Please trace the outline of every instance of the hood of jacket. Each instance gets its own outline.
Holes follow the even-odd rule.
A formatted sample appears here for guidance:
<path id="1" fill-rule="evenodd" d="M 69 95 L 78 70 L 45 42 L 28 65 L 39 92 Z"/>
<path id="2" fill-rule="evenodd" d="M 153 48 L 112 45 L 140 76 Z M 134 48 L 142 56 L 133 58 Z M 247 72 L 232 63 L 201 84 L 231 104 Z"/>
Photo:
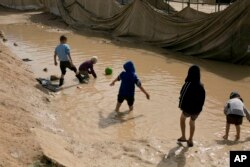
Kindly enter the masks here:
<path id="1" fill-rule="evenodd" d="M 123 66 L 126 72 L 135 73 L 136 71 L 134 65 L 132 61 L 129 61 L 125 63 L 124 66 Z"/>

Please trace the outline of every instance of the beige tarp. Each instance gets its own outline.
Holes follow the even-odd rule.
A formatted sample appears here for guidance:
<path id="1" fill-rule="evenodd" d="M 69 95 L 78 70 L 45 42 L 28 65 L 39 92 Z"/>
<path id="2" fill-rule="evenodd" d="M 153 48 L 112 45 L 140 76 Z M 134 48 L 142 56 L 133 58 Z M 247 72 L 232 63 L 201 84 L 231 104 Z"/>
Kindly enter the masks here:
<path id="1" fill-rule="evenodd" d="M 83 15 L 77 11 L 82 11 L 83 8 L 84 10 L 84 11 L 93 15 L 99 18 L 107 18 L 112 17 L 118 13 L 119 13 L 122 7 L 119 4 L 116 0 L 75 0 L 65 0 L 64 3 L 65 9 L 70 11 L 74 16 L 75 14 L 77 18 L 78 16 L 76 15 Z"/>
<path id="2" fill-rule="evenodd" d="M 208 14 L 202 13 L 188 7 L 177 13 L 170 15 L 163 11 L 156 8 L 157 5 L 152 4 L 151 0 L 135 0 L 131 3 L 122 7 L 114 0 L 48 0 L 34 1 L 28 0 L 25 2 L 42 2 L 51 10 L 52 7 L 58 10 L 65 22 L 76 28 L 89 27 L 93 29 L 109 31 L 113 36 L 124 36 L 131 37 L 148 42 L 155 45 L 188 55 L 224 61 L 241 64 L 246 64 L 250 65 L 250 24 L 249 20 L 250 16 L 250 0 L 239 0 L 220 13 Z M 5 2 L 5 6 L 12 6 L 8 0 L 1 0 L 0 2 Z M 19 0 L 15 6 L 20 6 L 23 1 Z M 47 3 L 52 1 L 52 3 Z"/>
<path id="3" fill-rule="evenodd" d="M 216 4 L 216 0 L 204 0 L 204 3 L 210 4 L 214 4 L 212 5 Z"/>
<path id="4" fill-rule="evenodd" d="M 117 0 L 118 3 L 119 1 L 119 3 L 124 5 L 132 2 L 134 0 Z"/>
<path id="5" fill-rule="evenodd" d="M 181 11 L 175 14 L 172 15 L 183 19 L 184 20 L 193 20 L 205 18 L 209 16 L 209 14 L 198 11 L 193 9 L 194 8 L 187 7 L 185 8 Z"/>
<path id="6" fill-rule="evenodd" d="M 174 8 L 173 8 L 169 5 L 163 0 L 147 0 L 148 3 L 158 9 L 167 11 L 171 13 L 175 11 Z"/>
<path id="7" fill-rule="evenodd" d="M 39 9 L 46 8 L 48 12 L 52 13 L 56 15 L 60 15 L 57 5 L 57 0 L 0 0 L 0 5 L 10 8 L 21 10 Z"/>
<path id="8" fill-rule="evenodd" d="M 56 15 L 60 15 L 60 13 L 57 6 L 57 0 L 41 0 L 44 6 L 47 10 L 47 11 Z"/>
<path id="9" fill-rule="evenodd" d="M 239 0 L 225 10 L 215 14 L 206 14 L 199 12 L 195 12 L 193 9 L 187 8 L 176 14 L 172 15 L 168 15 L 157 10 L 147 2 L 144 0 L 134 0 L 134 2 L 122 9 L 120 9 L 120 12 L 112 17 L 100 18 L 91 12 L 87 11 L 84 7 L 87 3 L 80 5 L 76 3 L 68 7 L 68 2 L 58 1 L 58 7 L 63 18 L 67 23 L 76 27 L 87 26 L 95 29 L 111 31 L 116 36 L 131 36 L 151 43 L 155 45 L 170 49 L 174 51 L 181 52 L 187 55 L 197 56 L 203 58 L 213 59 L 241 64 L 250 64 L 250 53 L 246 52 L 250 43 L 250 24 L 249 20 L 250 16 L 250 0 Z"/>
<path id="10" fill-rule="evenodd" d="M 0 0 L 0 5 L 5 6 L 11 8 L 22 10 L 37 9 L 39 9 L 43 7 L 42 2 L 42 0 Z"/>

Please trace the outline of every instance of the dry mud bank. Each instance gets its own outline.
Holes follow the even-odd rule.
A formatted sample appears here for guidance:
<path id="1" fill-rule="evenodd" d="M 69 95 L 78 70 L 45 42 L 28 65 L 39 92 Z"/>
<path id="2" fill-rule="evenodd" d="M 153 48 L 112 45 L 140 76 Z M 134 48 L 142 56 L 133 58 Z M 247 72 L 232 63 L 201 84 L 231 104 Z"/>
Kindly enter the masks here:
<path id="1" fill-rule="evenodd" d="M 41 151 L 39 145 L 35 140 L 35 136 L 31 129 L 40 126 L 40 124 L 35 117 L 40 112 L 45 108 L 44 103 L 45 97 L 34 87 L 35 83 L 32 72 L 29 71 L 29 67 L 25 65 L 19 60 L 4 46 L 0 42 L 0 76 L 1 80 L 0 85 L 0 152 L 0 166 L 23 166 L 27 165 L 33 161 L 35 157 L 41 155 Z"/>
<path id="2" fill-rule="evenodd" d="M 5 34 L 1 30 L 0 43 L 0 115 L 0 166 L 7 167 L 20 167 L 32 164 L 43 156 L 42 150 L 39 143 L 36 141 L 35 129 L 40 128 L 51 130 L 53 126 L 50 117 L 48 109 L 48 105 L 50 97 L 36 88 L 37 84 L 34 77 L 34 74 L 31 70 L 30 66 L 26 64 L 4 45 Z M 23 23 L 27 22 L 27 15 L 21 15 L 20 12 L 0 8 L 0 25 L 6 24 Z"/>
<path id="3" fill-rule="evenodd" d="M 61 130 L 56 129 L 55 117 L 52 112 L 47 109 L 51 100 L 51 96 L 41 91 L 42 90 L 37 84 L 34 77 L 34 73 L 31 71 L 30 66 L 25 64 L 5 46 L 0 42 L 0 100 L 0 167 L 21 167 L 41 165 L 49 166 L 55 164 L 46 154 L 42 148 L 38 138 L 46 138 L 46 136 L 42 136 L 37 133 L 43 130 L 42 129 L 48 133 L 56 133 Z"/>

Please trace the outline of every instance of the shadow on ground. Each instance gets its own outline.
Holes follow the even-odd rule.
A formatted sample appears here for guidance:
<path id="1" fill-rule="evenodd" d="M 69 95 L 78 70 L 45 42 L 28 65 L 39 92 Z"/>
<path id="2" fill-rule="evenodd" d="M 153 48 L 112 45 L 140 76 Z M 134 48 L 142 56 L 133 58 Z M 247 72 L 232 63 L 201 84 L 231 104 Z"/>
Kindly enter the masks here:
<path id="1" fill-rule="evenodd" d="M 128 111 L 121 113 L 117 114 L 115 111 L 110 113 L 107 117 L 104 117 L 102 112 L 100 110 L 99 115 L 99 127 L 102 128 L 106 128 L 113 125 L 117 124 L 121 124 L 129 121 L 132 121 L 139 118 L 143 117 L 143 115 L 142 115 L 127 117 L 125 117 L 131 113 Z"/>
<path id="2" fill-rule="evenodd" d="M 222 139 L 223 140 L 215 140 L 218 145 L 226 145 L 231 146 L 239 144 L 243 144 L 247 142 L 250 142 L 250 137 L 247 137 L 245 140 L 241 141 L 226 140 Z"/>

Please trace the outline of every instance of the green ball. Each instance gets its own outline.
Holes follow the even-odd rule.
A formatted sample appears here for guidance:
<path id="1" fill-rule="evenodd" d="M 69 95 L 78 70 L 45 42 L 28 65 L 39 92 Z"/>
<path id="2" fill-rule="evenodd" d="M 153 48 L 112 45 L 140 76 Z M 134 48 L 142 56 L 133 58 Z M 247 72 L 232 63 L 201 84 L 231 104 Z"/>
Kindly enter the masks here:
<path id="1" fill-rule="evenodd" d="M 111 75 L 113 71 L 112 68 L 108 67 L 105 69 L 105 74 L 107 75 Z"/>

